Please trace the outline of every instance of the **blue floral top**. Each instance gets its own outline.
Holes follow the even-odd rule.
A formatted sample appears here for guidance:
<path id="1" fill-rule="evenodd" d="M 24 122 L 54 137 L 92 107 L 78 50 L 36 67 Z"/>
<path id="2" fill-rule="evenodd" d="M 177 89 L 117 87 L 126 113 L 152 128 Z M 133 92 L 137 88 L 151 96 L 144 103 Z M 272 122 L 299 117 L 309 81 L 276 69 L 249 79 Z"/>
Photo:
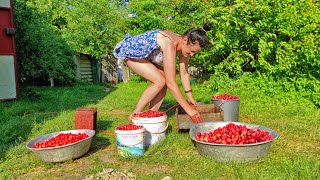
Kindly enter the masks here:
<path id="1" fill-rule="evenodd" d="M 146 32 L 145 33 L 134 36 L 127 34 L 123 40 L 117 44 L 114 50 L 114 56 L 118 59 L 146 59 L 158 64 L 161 64 L 163 61 L 162 51 L 160 50 L 160 46 L 158 45 L 156 41 L 156 37 L 160 30 L 158 29 Z"/>

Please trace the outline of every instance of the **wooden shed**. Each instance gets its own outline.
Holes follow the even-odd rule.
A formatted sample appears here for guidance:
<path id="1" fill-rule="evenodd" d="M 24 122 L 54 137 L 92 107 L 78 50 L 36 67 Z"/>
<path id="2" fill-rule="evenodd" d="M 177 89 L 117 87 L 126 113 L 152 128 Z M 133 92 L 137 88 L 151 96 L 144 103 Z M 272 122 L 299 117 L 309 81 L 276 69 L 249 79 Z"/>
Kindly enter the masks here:
<path id="1" fill-rule="evenodd" d="M 98 82 L 115 84 L 119 83 L 119 80 L 125 82 L 129 81 L 129 77 L 133 75 L 133 72 L 129 70 L 127 66 L 120 61 L 116 59 L 111 55 L 106 56 L 100 60 L 93 59 L 91 56 L 86 54 L 81 53 L 78 55 L 74 56 L 75 63 L 77 67 L 76 70 L 76 79 L 85 82 Z"/>
<path id="2" fill-rule="evenodd" d="M 86 82 L 96 82 L 98 81 L 96 75 L 97 77 L 96 63 L 97 62 L 93 60 L 90 55 L 88 55 L 80 53 L 79 55 L 75 56 L 74 56 L 76 67 L 77 65 L 76 72 L 77 70 L 76 75 L 77 80 L 80 80 Z"/>
<path id="3" fill-rule="evenodd" d="M 10 100 L 18 98 L 18 81 L 16 53 L 15 40 L 15 32 L 13 20 L 13 7 L 12 0 L 1 0 L 0 3 L 0 100 Z"/>

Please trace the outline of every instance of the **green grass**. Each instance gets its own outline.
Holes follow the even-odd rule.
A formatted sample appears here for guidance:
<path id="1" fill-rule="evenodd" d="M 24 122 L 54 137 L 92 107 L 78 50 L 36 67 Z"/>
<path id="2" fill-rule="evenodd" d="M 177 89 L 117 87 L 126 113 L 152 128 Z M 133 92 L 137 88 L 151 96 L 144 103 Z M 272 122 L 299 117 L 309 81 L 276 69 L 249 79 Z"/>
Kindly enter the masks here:
<path id="1" fill-rule="evenodd" d="M 53 88 L 39 87 L 23 88 L 20 101 L 0 102 L 0 119 L 1 125 L 0 133 L 1 137 L 0 152 L 1 161 L 0 168 L 0 179 L 49 179 L 80 179 L 99 172 L 106 168 L 113 168 L 119 171 L 128 171 L 137 175 L 137 179 L 161 179 L 167 175 L 175 179 L 286 179 L 320 179 L 320 111 L 310 101 L 299 98 L 282 98 L 299 96 L 296 94 L 287 94 L 279 92 L 279 95 L 271 97 L 262 95 L 257 91 L 253 91 L 248 87 L 237 87 L 224 91 L 240 96 L 240 121 L 258 124 L 277 130 L 281 136 L 272 143 L 269 155 L 264 159 L 249 163 L 222 163 L 199 155 L 187 132 L 181 132 L 174 128 L 175 124 L 174 111 L 169 112 L 169 128 L 165 140 L 147 149 L 143 157 L 127 159 L 119 157 L 114 136 L 109 134 L 113 132 L 115 127 L 128 122 L 127 118 L 134 107 L 144 89 L 148 84 L 144 82 L 131 82 L 120 84 L 114 87 L 109 87 L 111 91 L 107 92 L 104 85 L 80 85 L 72 87 L 65 87 Z M 73 129 L 75 112 L 77 107 L 97 107 L 98 115 L 97 128 L 102 131 L 95 136 L 90 152 L 85 156 L 79 159 L 62 163 L 49 164 L 41 161 L 25 147 L 26 143 L 33 138 L 43 134 L 64 130 Z M 195 99 L 205 103 L 210 103 L 210 97 L 217 92 L 212 92 L 200 84 L 193 84 L 193 91 Z M 169 92 L 164 103 L 172 105 L 176 103 Z"/>

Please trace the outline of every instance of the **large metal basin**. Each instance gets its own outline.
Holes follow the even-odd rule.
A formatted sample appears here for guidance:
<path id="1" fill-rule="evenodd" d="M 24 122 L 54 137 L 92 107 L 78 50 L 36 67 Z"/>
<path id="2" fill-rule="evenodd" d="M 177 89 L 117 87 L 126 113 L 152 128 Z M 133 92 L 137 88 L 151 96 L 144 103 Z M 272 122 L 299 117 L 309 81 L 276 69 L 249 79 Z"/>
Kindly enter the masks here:
<path id="1" fill-rule="evenodd" d="M 82 156 L 86 153 L 87 153 L 90 148 L 93 136 L 94 136 L 95 132 L 94 130 L 84 129 L 80 129 L 76 130 L 72 130 L 56 132 L 48 134 L 43 135 L 33 139 L 27 143 L 26 147 L 42 160 L 46 162 L 63 162 L 69 160 L 78 158 Z M 45 148 L 34 148 L 34 145 L 37 143 L 43 142 L 50 139 L 51 138 L 58 135 L 60 133 L 74 133 L 72 134 L 81 133 L 85 133 L 90 136 L 89 137 L 80 141 L 62 146 Z"/>
<path id="2" fill-rule="evenodd" d="M 232 122 L 237 125 L 245 125 L 249 128 L 254 129 L 259 129 L 267 131 L 273 136 L 273 140 L 251 144 L 233 145 L 227 144 L 228 145 L 211 143 L 201 142 L 196 139 L 196 133 L 198 132 L 202 133 L 211 131 L 218 128 L 226 125 L 231 122 L 220 122 L 206 122 L 195 125 L 190 129 L 189 134 L 193 141 L 195 141 L 198 150 L 201 155 L 213 158 L 221 162 L 244 162 L 255 161 L 268 155 L 271 145 L 272 141 L 276 139 L 279 135 L 273 130 L 260 125 L 237 122 Z"/>

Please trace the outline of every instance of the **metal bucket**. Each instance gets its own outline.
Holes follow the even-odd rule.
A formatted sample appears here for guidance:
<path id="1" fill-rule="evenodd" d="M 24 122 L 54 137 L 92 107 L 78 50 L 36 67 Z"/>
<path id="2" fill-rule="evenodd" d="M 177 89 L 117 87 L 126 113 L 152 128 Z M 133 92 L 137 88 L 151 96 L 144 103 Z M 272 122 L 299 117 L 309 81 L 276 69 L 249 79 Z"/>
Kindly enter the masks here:
<path id="1" fill-rule="evenodd" d="M 95 131 L 94 130 L 86 129 L 79 129 L 77 130 L 72 130 L 56 132 L 40 136 L 33 139 L 27 143 L 26 147 L 42 160 L 46 162 L 63 162 L 69 160 L 78 158 L 82 156 L 86 153 L 87 153 L 90 148 L 93 136 L 95 135 Z M 36 148 L 34 147 L 36 143 L 38 143 L 46 141 L 56 136 L 61 133 L 73 133 L 75 134 L 80 133 L 84 133 L 88 135 L 89 135 L 89 137 L 85 139 L 69 144 L 61 146 L 44 148 Z"/>
<path id="2" fill-rule="evenodd" d="M 259 159 L 264 158 L 268 155 L 271 145 L 272 141 L 276 139 L 279 135 L 273 130 L 259 125 L 246 123 L 234 122 L 234 124 L 239 125 L 245 125 L 249 128 L 254 129 L 260 129 L 268 132 L 272 135 L 273 139 L 269 141 L 262 142 L 251 144 L 236 144 L 234 145 L 230 144 L 224 145 L 226 144 L 220 144 L 201 142 L 196 139 L 196 133 L 198 132 L 202 133 L 210 131 L 226 125 L 230 122 L 204 122 L 206 123 L 201 123 L 194 126 L 190 129 L 189 134 L 191 139 L 195 141 L 198 150 L 201 155 L 213 158 L 221 162 L 246 162 L 255 161 Z"/>
<path id="3" fill-rule="evenodd" d="M 224 113 L 223 118 L 224 116 L 224 121 L 231 122 L 238 122 L 239 116 L 239 111 L 240 101 L 239 99 L 233 100 L 224 100 L 212 99 L 212 103 L 221 109 Z"/>

